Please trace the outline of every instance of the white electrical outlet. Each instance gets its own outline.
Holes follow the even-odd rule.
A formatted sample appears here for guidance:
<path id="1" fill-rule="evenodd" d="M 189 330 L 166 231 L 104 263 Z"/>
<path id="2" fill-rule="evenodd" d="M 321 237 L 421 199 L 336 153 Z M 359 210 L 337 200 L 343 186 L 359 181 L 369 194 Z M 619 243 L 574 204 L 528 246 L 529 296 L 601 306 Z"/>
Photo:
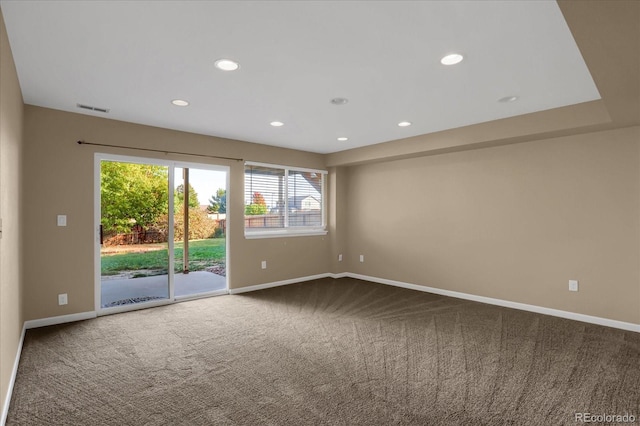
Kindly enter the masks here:
<path id="1" fill-rule="evenodd" d="M 261 263 L 261 268 L 263 269 L 267 269 L 267 261 L 265 260 L 264 259 Z"/>
<path id="2" fill-rule="evenodd" d="M 343 260 L 343 256 L 344 255 L 340 254 L 338 256 L 338 261 L 342 262 L 341 261 Z"/>
<path id="3" fill-rule="evenodd" d="M 364 255 L 361 254 L 360 257 L 360 262 L 364 262 Z"/>
<path id="4" fill-rule="evenodd" d="M 62 227 L 67 226 L 67 216 L 65 215 L 57 215 L 57 226 Z"/>
<path id="5" fill-rule="evenodd" d="M 577 292 L 578 290 L 578 286 L 579 284 L 577 280 L 569 280 L 569 291 Z"/>
<path id="6" fill-rule="evenodd" d="M 68 303 L 68 296 L 65 292 L 64 294 L 59 294 L 58 297 L 58 304 L 61 305 L 67 305 Z"/>

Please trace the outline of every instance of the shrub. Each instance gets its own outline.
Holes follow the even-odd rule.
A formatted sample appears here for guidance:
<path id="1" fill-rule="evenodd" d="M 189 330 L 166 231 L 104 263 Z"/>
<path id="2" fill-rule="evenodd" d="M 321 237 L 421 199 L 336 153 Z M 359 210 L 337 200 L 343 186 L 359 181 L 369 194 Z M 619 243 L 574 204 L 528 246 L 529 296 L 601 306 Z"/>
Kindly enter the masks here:
<path id="1" fill-rule="evenodd" d="M 217 227 L 217 221 L 208 217 L 207 212 L 197 208 L 189 208 L 189 240 L 213 238 L 215 236 Z M 182 209 L 174 214 L 174 239 L 178 241 L 183 240 L 184 234 L 184 213 Z M 158 223 L 158 227 L 165 232 L 168 230 L 168 223 L 167 216 L 163 215 Z"/>

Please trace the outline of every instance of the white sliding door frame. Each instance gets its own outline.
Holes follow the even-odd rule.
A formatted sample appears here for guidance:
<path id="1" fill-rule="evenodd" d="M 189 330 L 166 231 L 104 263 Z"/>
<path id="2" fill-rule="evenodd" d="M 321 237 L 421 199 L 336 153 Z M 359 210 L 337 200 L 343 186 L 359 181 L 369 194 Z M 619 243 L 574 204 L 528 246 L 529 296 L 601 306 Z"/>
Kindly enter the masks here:
<path id="1" fill-rule="evenodd" d="M 197 294 L 192 297 L 186 296 L 175 299 L 175 281 L 174 264 L 175 260 L 174 247 L 174 215 L 170 213 L 174 212 L 174 198 L 175 168 L 189 168 L 225 172 L 227 193 L 230 181 L 230 168 L 226 166 L 198 163 L 163 160 L 154 158 L 98 153 L 94 153 L 94 290 L 94 302 L 97 315 L 105 315 L 170 304 L 186 300 L 223 294 L 228 294 L 229 284 L 228 273 L 226 275 L 226 288 L 222 291 L 216 291 L 208 293 Z M 101 161 L 110 161 L 163 166 L 168 168 L 168 184 L 169 188 L 168 213 L 168 298 L 165 299 L 107 308 L 101 307 L 101 261 L 100 242 L 101 202 L 100 186 L 101 182 Z M 226 254 L 225 266 L 228 271 L 229 253 L 229 239 L 227 235 L 225 245 Z M 227 214 L 226 224 L 227 234 L 230 228 L 229 223 L 229 215 Z"/>

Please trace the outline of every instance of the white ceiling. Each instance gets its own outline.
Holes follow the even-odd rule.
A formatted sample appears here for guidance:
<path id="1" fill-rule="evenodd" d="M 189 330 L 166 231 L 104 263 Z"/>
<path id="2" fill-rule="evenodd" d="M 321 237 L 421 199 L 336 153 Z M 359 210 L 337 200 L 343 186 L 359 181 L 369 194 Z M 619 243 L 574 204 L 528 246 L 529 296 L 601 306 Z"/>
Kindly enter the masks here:
<path id="1" fill-rule="evenodd" d="M 81 1 L 0 1 L 25 103 L 137 123 L 321 153 L 328 153 L 598 99 L 596 88 L 556 2 L 550 1 Z M 240 70 L 226 73 L 214 68 L 215 59 L 230 58 L 240 62 Z M 464 62 L 448 67 L 440 64 L 441 57 L 452 52 L 464 54 Z M 110 109 L 109 114 L 87 112 L 76 107 L 78 103 Z M 350 99 L 346 105 L 334 106 L 329 101 L 336 96 Z M 174 99 L 189 100 L 189 107 L 175 107 L 169 102 Z M 516 102 L 502 103 L 497 99 L 513 95 L 520 97 Z M 396 126 L 402 119 L 414 123 L 409 128 Z M 276 129 L 268 124 L 276 119 L 286 124 Z M 350 138 L 345 143 L 336 140 L 340 135 Z"/>

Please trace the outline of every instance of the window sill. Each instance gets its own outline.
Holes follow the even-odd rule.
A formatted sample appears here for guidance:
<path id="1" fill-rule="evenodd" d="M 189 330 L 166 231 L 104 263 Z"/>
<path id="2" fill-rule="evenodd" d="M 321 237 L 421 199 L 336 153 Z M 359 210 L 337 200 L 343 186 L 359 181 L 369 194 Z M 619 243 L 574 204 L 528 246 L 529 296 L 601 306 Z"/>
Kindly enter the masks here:
<path id="1" fill-rule="evenodd" d="M 290 237 L 313 236 L 322 236 L 327 235 L 328 231 L 323 229 L 313 230 L 308 229 L 300 230 L 292 230 L 287 230 L 263 231 L 244 233 L 245 239 L 254 239 L 275 238 Z"/>

